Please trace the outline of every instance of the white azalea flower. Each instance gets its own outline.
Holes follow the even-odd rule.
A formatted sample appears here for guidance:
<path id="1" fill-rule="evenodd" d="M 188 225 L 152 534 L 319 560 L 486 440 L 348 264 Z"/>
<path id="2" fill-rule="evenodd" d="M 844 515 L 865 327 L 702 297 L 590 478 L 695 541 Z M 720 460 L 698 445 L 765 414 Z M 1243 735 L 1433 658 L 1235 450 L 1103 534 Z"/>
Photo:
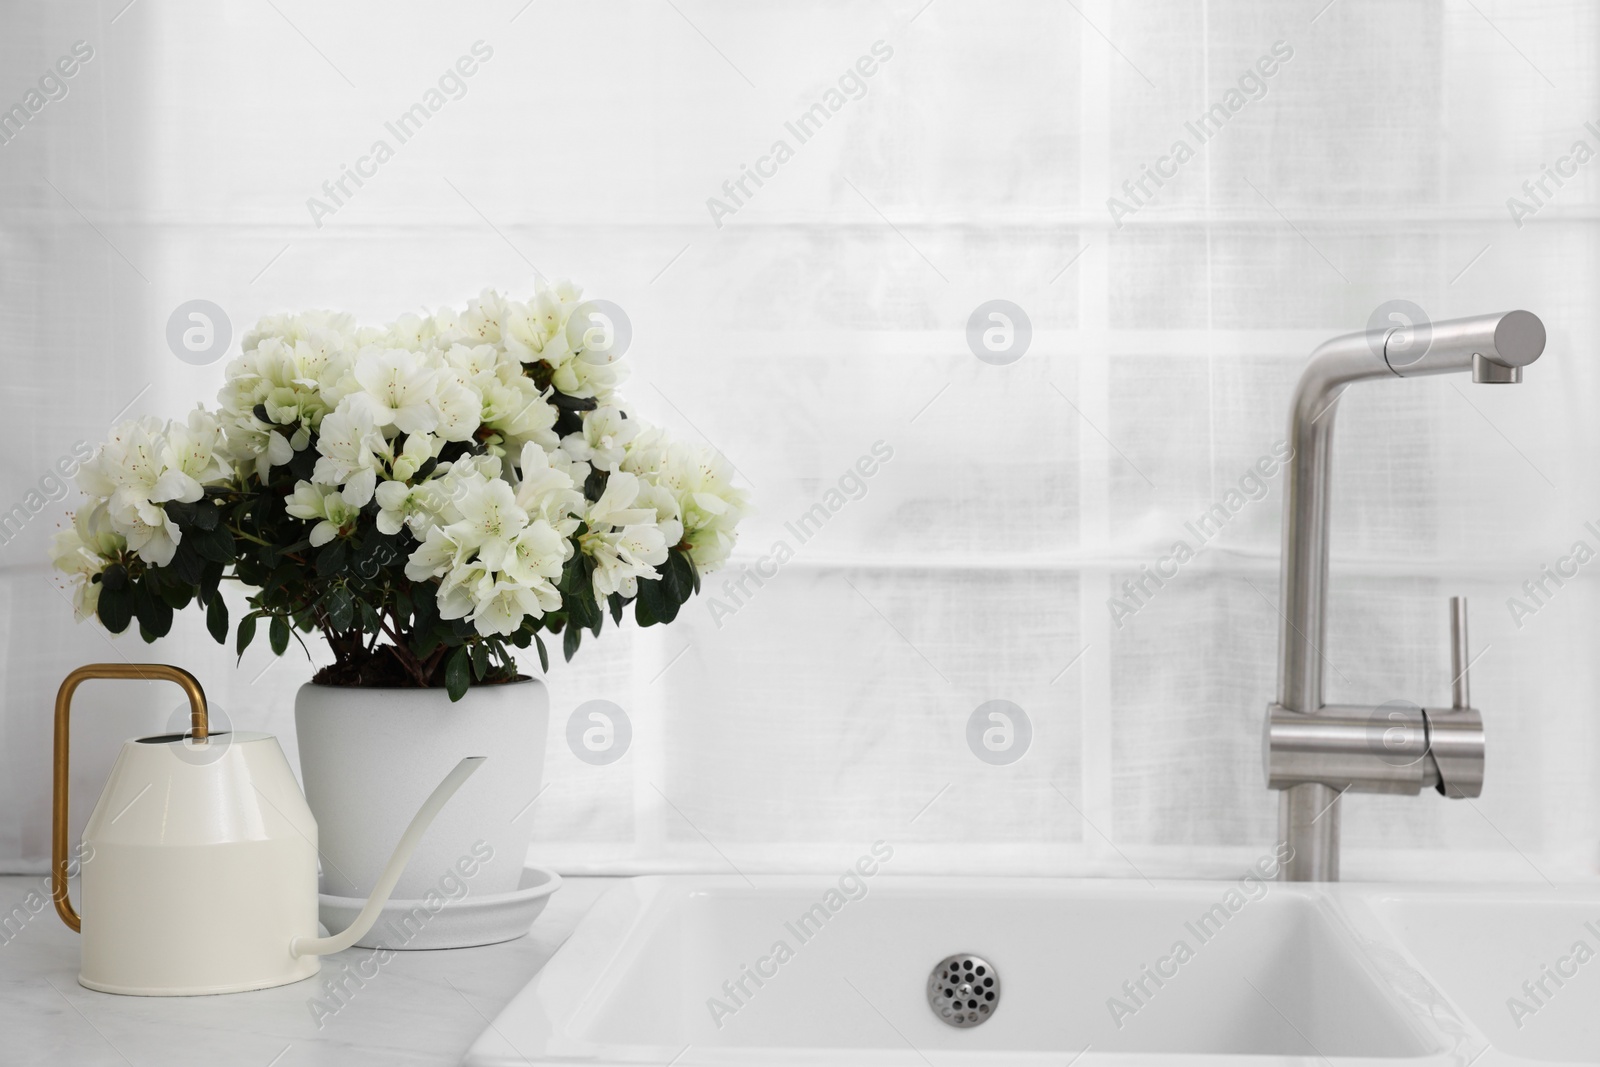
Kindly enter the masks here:
<path id="1" fill-rule="evenodd" d="M 565 540 L 577 529 L 585 504 L 583 493 L 575 487 L 573 479 L 567 471 L 551 465 L 551 457 L 537 445 L 529 443 L 522 450 L 515 501 L 529 516 L 547 523 Z"/>
<path id="2" fill-rule="evenodd" d="M 227 479 L 231 472 L 221 452 L 225 440 L 221 425 L 214 415 L 197 406 L 189 415 L 185 423 L 168 423 L 165 433 L 167 447 L 163 460 L 167 467 L 162 477 L 168 488 L 180 489 L 182 499 L 199 499 L 192 496 L 192 487 L 210 485 Z"/>
<path id="3" fill-rule="evenodd" d="M 308 537 L 312 547 L 321 547 L 339 535 L 346 527 L 353 526 L 359 516 L 359 508 L 348 503 L 337 489 L 319 486 L 303 480 L 297 483 L 292 494 L 285 503 L 285 510 L 291 516 L 308 521 L 318 520 Z"/>
<path id="4" fill-rule="evenodd" d="M 403 433 L 431 433 L 439 424 L 439 412 L 435 404 L 436 388 L 440 372 L 426 354 L 402 349 L 381 350 L 371 347 L 358 354 L 352 374 L 363 392 L 357 394 L 372 413 L 375 424 L 380 427 L 394 426 Z"/>
<path id="5" fill-rule="evenodd" d="M 502 334 L 502 324 L 507 316 L 507 303 L 495 290 L 485 289 L 477 299 L 469 302 L 464 312 L 459 316 L 457 324 L 459 331 L 469 343 L 496 345 L 500 343 Z"/>
<path id="6" fill-rule="evenodd" d="M 375 487 L 374 498 L 380 507 L 376 519 L 376 525 L 380 532 L 387 535 L 396 535 L 404 527 L 411 526 L 415 534 L 427 515 L 429 490 L 424 486 L 412 487 L 401 481 L 384 481 Z"/>
<path id="7" fill-rule="evenodd" d="M 749 509 L 748 494 L 732 485 L 733 468 L 726 458 L 711 448 L 677 445 L 670 450 L 667 461 L 658 477 L 658 482 L 672 491 L 679 501 L 685 541 L 690 545 L 690 557 L 702 574 L 714 570 L 726 561 L 737 540 L 736 528 Z"/>
<path id="8" fill-rule="evenodd" d="M 540 611 L 555 610 L 560 606 L 560 598 L 553 582 L 561 577 L 564 564 L 573 549 L 569 538 L 559 533 L 548 523 L 540 521 L 529 525 L 514 541 L 512 554 L 505 560 L 503 570 L 506 578 L 535 592 Z"/>
<path id="9" fill-rule="evenodd" d="M 571 396 L 596 399 L 603 403 L 611 399 L 618 384 L 624 380 L 627 374 L 626 366 L 623 362 L 596 363 L 580 358 L 569 358 L 553 371 L 550 382 L 561 392 Z"/>
<path id="10" fill-rule="evenodd" d="M 468 483 L 468 490 L 454 503 L 462 518 L 444 530 L 458 544 L 477 553 L 479 559 L 490 569 L 499 570 L 513 551 L 513 542 L 527 525 L 528 515 L 516 502 L 514 491 L 507 482 L 486 479 L 476 483 Z"/>
<path id="11" fill-rule="evenodd" d="M 655 511 L 648 507 L 640 508 L 634 507 L 639 495 L 641 483 L 637 476 L 619 471 L 608 478 L 606 487 L 600 498 L 590 505 L 584 519 L 591 529 L 607 526 L 618 527 L 654 522 Z"/>
<path id="12" fill-rule="evenodd" d="M 641 479 L 635 503 L 638 508 L 650 508 L 654 513 L 654 524 L 660 529 L 668 547 L 676 547 L 682 539 L 684 530 L 678 498 L 670 489 Z"/>
<path id="13" fill-rule="evenodd" d="M 564 342 L 564 331 L 571 314 L 581 300 L 581 290 L 569 282 L 562 281 L 549 288 L 540 284 L 533 299 L 524 304 L 512 301 L 506 303 L 502 340 L 506 350 L 525 363 L 543 360 L 557 366 L 572 355 Z M 549 348 L 550 342 L 558 337 L 563 339 L 554 349 Z"/>
<path id="14" fill-rule="evenodd" d="M 126 511 L 119 515 L 112 513 L 112 523 L 124 537 L 128 548 L 149 564 L 159 567 L 168 565 L 176 553 L 177 546 L 183 537 L 180 528 L 169 519 L 163 509 L 155 508 L 152 512 L 140 511 Z M 146 518 L 153 513 L 154 519 Z"/>
<path id="15" fill-rule="evenodd" d="M 532 363 L 542 358 L 543 349 L 548 338 L 540 314 L 529 305 L 512 302 L 508 307 L 502 338 L 506 351 L 523 363 Z"/>
<path id="16" fill-rule="evenodd" d="M 128 547 L 155 567 L 169 564 L 183 535 L 161 506 L 170 501 L 191 503 L 202 500 L 204 485 L 226 480 L 230 472 L 217 448 L 223 442 L 220 428 L 214 417 L 200 410 L 192 412 L 187 423 L 162 423 L 154 418 L 127 421 L 112 429 L 111 437 L 78 472 L 77 483 L 91 496 L 105 499 L 112 528 L 124 538 Z"/>
<path id="17" fill-rule="evenodd" d="M 283 341 L 292 346 L 319 333 L 326 333 L 353 342 L 357 331 L 353 316 L 347 313 L 322 310 L 315 310 L 297 314 L 282 314 L 265 316 L 242 338 L 241 347 L 244 352 L 256 348 L 266 339 Z"/>
<path id="18" fill-rule="evenodd" d="M 375 425 L 371 407 L 347 400 L 323 419 L 317 445 L 321 457 L 317 460 L 311 480 L 314 484 L 325 486 L 344 486 L 342 494 L 346 503 L 356 508 L 364 506 L 373 496 L 381 454 L 386 456 L 390 449 Z"/>
<path id="19" fill-rule="evenodd" d="M 588 462 L 598 470 L 617 471 L 626 455 L 626 447 L 638 432 L 638 424 L 633 420 L 626 418 L 620 409 L 612 406 L 602 406 L 584 414 L 581 431 L 562 438 L 562 448 L 576 459 Z"/>
<path id="20" fill-rule="evenodd" d="M 289 438 L 274 430 L 266 429 L 252 416 L 230 422 L 224 427 L 225 443 L 223 453 L 235 466 L 240 477 L 253 473 L 261 480 L 268 478 L 272 467 L 285 465 L 292 459 L 294 451 Z"/>
<path id="21" fill-rule="evenodd" d="M 75 514 L 72 527 L 56 532 L 51 545 L 51 560 L 56 568 L 72 577 L 74 613 L 79 622 L 96 614 L 101 584 L 90 580 L 102 572 L 107 563 L 126 547 L 125 539 L 113 529 L 104 503 L 81 509 Z"/>
<path id="22" fill-rule="evenodd" d="M 421 529 L 425 530 L 434 524 L 447 526 L 464 520 L 459 504 L 466 497 L 481 490 L 486 483 L 500 478 L 501 468 L 500 458 L 490 455 L 462 457 L 450 464 L 441 465 L 441 474 L 418 488 L 423 491 L 422 504 L 430 518 L 421 524 Z M 418 526 L 413 524 L 413 532 L 418 532 Z"/>
<path id="23" fill-rule="evenodd" d="M 479 602 L 491 593 L 495 584 L 493 575 L 480 563 L 467 563 L 454 566 L 445 576 L 436 595 L 440 617 L 446 619 L 466 618 L 475 610 Z"/>
<path id="24" fill-rule="evenodd" d="M 437 387 L 432 402 L 437 418 L 434 433 L 444 441 L 469 441 L 474 438 L 481 424 L 483 410 L 483 396 L 461 373 L 441 368 Z"/>
<path id="25" fill-rule="evenodd" d="M 626 446 L 625 455 L 619 469 L 632 473 L 648 477 L 658 474 L 666 464 L 671 443 L 670 439 L 662 428 L 634 419 L 639 424 L 636 433 Z"/>
<path id="26" fill-rule="evenodd" d="M 586 533 L 581 539 L 585 553 L 594 561 L 593 584 L 596 599 L 602 601 L 612 593 L 619 593 L 626 598 L 636 596 L 638 579 L 654 579 L 660 576 L 655 567 L 666 562 L 669 548 L 661 529 L 649 524 L 639 524 L 602 532 Z"/>
<path id="27" fill-rule="evenodd" d="M 465 558 L 466 552 L 439 527 L 435 526 L 428 531 L 423 541 L 408 559 L 404 572 L 409 580 L 417 582 L 443 576 Z"/>
<path id="28" fill-rule="evenodd" d="M 553 450 L 547 450 L 547 458 L 551 467 L 564 473 L 570 478 L 575 486 L 583 487 L 593 470 L 587 462 L 575 459 L 563 449 L 558 448 Z"/>
<path id="29" fill-rule="evenodd" d="M 524 618 L 531 615 L 538 618 L 543 612 L 534 591 L 513 581 L 495 581 L 485 590 L 480 583 L 471 618 L 477 633 L 483 636 L 512 634 L 520 627 Z"/>
<path id="30" fill-rule="evenodd" d="M 559 438 L 553 429 L 559 413 L 533 381 L 517 370 L 503 364 L 499 372 L 481 383 L 482 405 L 482 424 L 498 432 L 513 453 L 526 443 L 535 443 L 545 450 L 555 450 L 559 445 Z"/>
<path id="31" fill-rule="evenodd" d="M 431 459 L 438 455 L 441 441 L 427 434 L 408 435 L 398 456 L 389 451 L 391 474 L 394 479 L 409 480 Z"/>
<path id="32" fill-rule="evenodd" d="M 581 548 L 594 563 L 593 585 L 598 600 L 617 592 L 629 598 L 636 595 L 638 578 L 654 579 L 660 576 L 655 567 L 666 562 L 668 550 L 667 532 L 656 525 L 656 510 L 649 506 L 639 506 L 643 483 L 634 475 L 624 472 L 611 474 L 600 499 L 591 504 L 585 518 L 589 530 L 580 537 Z"/>
<path id="33" fill-rule="evenodd" d="M 500 350 L 493 344 L 470 345 L 457 343 L 450 346 L 443 357 L 447 365 L 463 374 L 467 380 L 477 384 L 494 379 L 501 362 Z"/>
<path id="34" fill-rule="evenodd" d="M 414 313 L 406 313 L 385 327 L 369 327 L 357 331 L 357 343 L 362 346 L 375 346 L 383 348 L 401 348 L 417 351 L 426 347 L 437 338 L 436 320 L 431 316 L 420 316 Z"/>

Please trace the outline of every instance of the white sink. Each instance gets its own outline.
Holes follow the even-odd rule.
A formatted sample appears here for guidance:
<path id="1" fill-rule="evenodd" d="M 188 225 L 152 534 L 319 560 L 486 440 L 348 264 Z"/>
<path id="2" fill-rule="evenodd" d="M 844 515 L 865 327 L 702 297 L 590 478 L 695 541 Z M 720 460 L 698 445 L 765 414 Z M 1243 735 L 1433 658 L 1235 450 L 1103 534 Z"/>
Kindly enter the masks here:
<path id="1" fill-rule="evenodd" d="M 1542 1062 L 1600 1063 L 1600 895 L 1593 891 L 1523 889 L 1354 891 L 1347 902 L 1353 921 L 1378 938 L 1393 937 L 1400 950 L 1378 964 L 1396 966 L 1400 985 L 1406 968 L 1430 976 L 1440 996 L 1459 1008 L 1496 1049 L 1523 1059 Z"/>
<path id="2" fill-rule="evenodd" d="M 1522 980 L 1523 956 L 1552 963 L 1571 946 L 1560 941 L 1586 918 L 1600 925 L 1600 892 L 1580 896 L 1262 883 L 1192 882 L 1030 879 L 942 879 L 878 875 L 859 888 L 815 877 L 646 877 L 621 882 L 601 900 L 542 972 L 497 1017 L 466 1058 L 475 1067 L 533 1062 L 607 1064 L 963 1065 L 1383 1063 L 1460 1067 L 1558 1059 L 1600 1063 L 1593 1019 L 1600 1010 L 1600 959 L 1592 960 L 1520 1031 L 1494 1017 Z M 998 971 L 1001 993 L 985 1023 L 956 1029 L 937 1019 L 926 1000 L 930 968 L 956 952 L 982 956 Z"/>

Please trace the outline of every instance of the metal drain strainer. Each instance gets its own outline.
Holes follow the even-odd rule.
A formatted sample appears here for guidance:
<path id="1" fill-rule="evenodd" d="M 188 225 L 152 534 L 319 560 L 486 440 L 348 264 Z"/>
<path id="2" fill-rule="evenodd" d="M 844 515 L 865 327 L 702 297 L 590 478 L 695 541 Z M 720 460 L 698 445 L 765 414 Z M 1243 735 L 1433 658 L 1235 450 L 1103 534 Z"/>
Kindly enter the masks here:
<path id="1" fill-rule="evenodd" d="M 991 1018 L 998 1006 L 1001 992 L 1000 978 L 992 964 L 980 957 L 968 954 L 960 954 L 947 957 L 934 967 L 929 978 L 927 993 L 930 1008 L 943 1022 L 954 1027 L 967 1028 L 977 1026 Z"/>

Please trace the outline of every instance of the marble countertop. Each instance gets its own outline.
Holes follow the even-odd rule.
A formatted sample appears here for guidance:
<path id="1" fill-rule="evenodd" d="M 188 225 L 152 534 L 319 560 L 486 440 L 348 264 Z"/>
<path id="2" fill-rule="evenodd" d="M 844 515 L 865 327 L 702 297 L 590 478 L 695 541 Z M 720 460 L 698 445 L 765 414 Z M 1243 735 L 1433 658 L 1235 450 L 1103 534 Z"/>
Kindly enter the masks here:
<path id="1" fill-rule="evenodd" d="M 612 881 L 604 878 L 567 878 L 525 938 L 503 944 L 458 950 L 398 952 L 369 979 L 348 978 L 337 1001 L 324 988 L 324 979 L 350 974 L 359 962 L 372 974 L 372 950 L 355 948 L 324 959 L 322 973 L 312 980 L 266 990 L 220 996 L 176 998 L 126 997 L 93 992 L 77 985 L 78 937 L 58 919 L 48 901 L 48 878 L 40 876 L 0 876 L 0 925 L 0 1063 L 84 1067 L 220 1067 L 306 1067 L 310 1065 L 455 1065 L 489 1022 L 553 954 Z M 20 923 L 13 911 L 38 890 L 47 902 L 42 910 Z"/>

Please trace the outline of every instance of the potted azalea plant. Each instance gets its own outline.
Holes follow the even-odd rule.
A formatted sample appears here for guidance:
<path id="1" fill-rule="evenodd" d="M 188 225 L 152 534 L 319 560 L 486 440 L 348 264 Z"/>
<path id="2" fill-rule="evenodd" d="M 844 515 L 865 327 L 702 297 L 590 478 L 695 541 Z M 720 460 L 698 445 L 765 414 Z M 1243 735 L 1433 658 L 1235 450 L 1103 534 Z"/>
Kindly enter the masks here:
<path id="1" fill-rule="evenodd" d="M 633 415 L 616 391 L 623 367 L 574 287 L 540 287 L 526 303 L 486 292 L 463 308 L 361 328 L 348 315 L 322 312 L 267 317 L 245 336 L 213 410 L 200 405 L 182 421 L 136 420 L 118 424 L 77 477 L 89 498 L 53 545 L 54 563 L 73 578 L 76 610 L 118 634 L 134 625 L 146 642 L 168 634 L 175 611 L 197 605 L 212 636 L 243 654 L 262 631 L 274 654 L 319 635 L 331 658 L 297 694 L 296 721 L 304 787 L 321 831 L 325 893 L 358 898 L 368 893 L 417 799 L 462 755 L 491 755 L 478 781 L 444 812 L 395 895 L 418 899 L 463 857 L 476 857 L 475 893 L 514 892 L 533 822 L 516 818 L 538 792 L 549 704 L 544 685 L 521 674 L 516 651 L 548 671 L 552 644 L 570 661 L 584 638 L 630 614 L 641 627 L 668 623 L 730 551 L 747 504 L 719 453 L 675 441 Z M 243 611 L 229 612 L 224 582 L 243 589 Z"/>

